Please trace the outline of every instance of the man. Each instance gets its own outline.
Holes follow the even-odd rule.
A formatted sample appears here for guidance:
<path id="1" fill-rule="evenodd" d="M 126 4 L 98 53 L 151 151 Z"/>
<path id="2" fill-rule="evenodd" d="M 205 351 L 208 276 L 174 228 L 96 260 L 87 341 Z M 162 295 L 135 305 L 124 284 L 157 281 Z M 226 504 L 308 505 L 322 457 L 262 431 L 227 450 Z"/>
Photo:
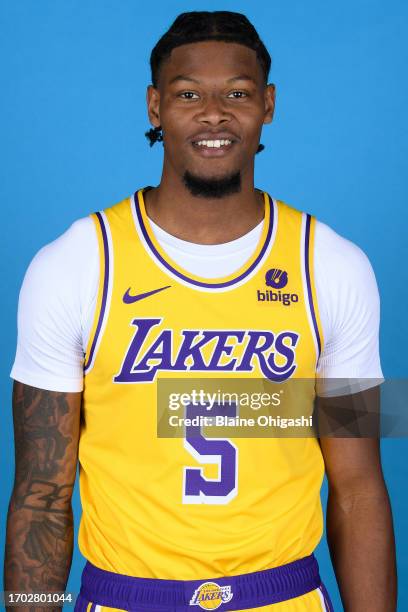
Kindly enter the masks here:
<path id="1" fill-rule="evenodd" d="M 7 590 L 64 590 L 73 550 L 71 499 L 79 443 L 80 485 L 83 510 L 78 546 L 88 560 L 75 610 L 257 610 L 274 611 L 332 610 L 330 600 L 320 578 L 313 552 L 323 532 L 319 493 L 325 465 L 330 489 L 326 529 L 345 610 L 355 612 L 395 611 L 395 565 L 391 513 L 380 464 L 378 440 L 345 438 L 238 438 L 213 441 L 186 427 L 185 439 L 157 437 L 156 391 L 159 378 L 264 378 L 274 382 L 297 378 L 316 380 L 320 395 L 328 394 L 325 378 L 382 379 L 378 350 L 378 294 L 371 267 L 360 250 L 317 221 L 254 188 L 254 161 L 263 125 L 272 121 L 276 89 L 267 82 L 271 58 L 253 27 L 243 15 L 225 12 L 181 14 L 151 52 L 152 82 L 147 94 L 151 142 L 164 140 L 164 164 L 159 187 L 142 189 L 116 206 L 82 220 L 36 256 L 26 276 L 20 299 L 18 351 L 13 369 L 16 452 L 16 480 L 10 504 L 5 575 Z M 375 387 L 353 394 L 376 401 Z M 301 399 L 310 409 L 314 398 L 308 395 Z"/>

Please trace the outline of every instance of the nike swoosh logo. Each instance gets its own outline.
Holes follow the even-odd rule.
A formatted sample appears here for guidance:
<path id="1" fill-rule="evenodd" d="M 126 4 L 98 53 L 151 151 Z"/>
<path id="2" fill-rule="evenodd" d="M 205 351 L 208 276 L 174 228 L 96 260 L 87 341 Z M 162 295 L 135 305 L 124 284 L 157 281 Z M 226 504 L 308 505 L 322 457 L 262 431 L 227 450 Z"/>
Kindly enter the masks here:
<path id="1" fill-rule="evenodd" d="M 130 295 L 130 286 L 127 290 L 123 296 L 123 302 L 126 304 L 131 304 L 135 302 L 155 294 L 166 289 L 172 287 L 170 286 L 166 286 L 159 288 L 143 293 L 135 295 Z"/>

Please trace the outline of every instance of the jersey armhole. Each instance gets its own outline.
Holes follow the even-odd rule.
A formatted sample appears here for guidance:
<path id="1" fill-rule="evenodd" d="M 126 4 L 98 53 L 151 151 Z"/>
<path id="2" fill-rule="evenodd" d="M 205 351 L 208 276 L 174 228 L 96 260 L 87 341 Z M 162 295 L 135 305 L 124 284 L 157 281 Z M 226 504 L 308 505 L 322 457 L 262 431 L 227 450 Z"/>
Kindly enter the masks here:
<path id="1" fill-rule="evenodd" d="M 99 276 L 97 300 L 91 330 L 86 349 L 84 363 L 84 375 L 88 374 L 93 366 L 106 323 L 110 300 L 112 284 L 112 271 L 113 255 L 109 227 L 107 219 L 103 212 L 97 212 L 90 215 L 94 223 L 96 231 L 98 243 L 99 263 Z"/>
<path id="2" fill-rule="evenodd" d="M 305 289 L 305 298 L 307 302 L 307 307 L 309 322 L 314 340 L 316 351 L 316 367 L 324 346 L 324 337 L 318 305 L 316 288 L 315 283 L 315 270 L 314 261 L 315 239 L 316 218 L 309 214 L 303 213 L 302 226 L 302 267 L 304 275 Z"/>

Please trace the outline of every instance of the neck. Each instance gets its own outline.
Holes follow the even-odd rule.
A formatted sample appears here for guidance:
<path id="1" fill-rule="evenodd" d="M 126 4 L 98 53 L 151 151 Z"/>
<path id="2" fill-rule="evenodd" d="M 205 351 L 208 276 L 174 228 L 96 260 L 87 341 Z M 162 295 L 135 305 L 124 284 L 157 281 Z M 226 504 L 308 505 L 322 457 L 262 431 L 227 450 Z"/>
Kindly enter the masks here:
<path id="1" fill-rule="evenodd" d="M 228 242 L 242 236 L 259 224 L 264 215 L 264 202 L 262 193 L 255 189 L 253 183 L 253 173 L 250 181 L 243 174 L 241 192 L 215 199 L 193 196 L 185 186 L 182 177 L 172 175 L 163 171 L 162 179 L 158 187 L 148 191 L 145 195 L 145 203 L 147 214 L 155 223 L 169 233 L 183 240 L 200 244 L 218 244 Z"/>

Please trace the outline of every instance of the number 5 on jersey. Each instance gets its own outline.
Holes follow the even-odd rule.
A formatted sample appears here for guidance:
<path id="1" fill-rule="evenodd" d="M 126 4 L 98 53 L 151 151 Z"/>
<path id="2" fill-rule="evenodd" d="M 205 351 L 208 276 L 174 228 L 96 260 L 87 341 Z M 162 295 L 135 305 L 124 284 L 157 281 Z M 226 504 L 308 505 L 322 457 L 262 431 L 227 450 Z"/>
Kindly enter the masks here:
<path id="1" fill-rule="evenodd" d="M 238 485 L 238 449 L 233 442 L 227 439 L 217 438 L 208 439 L 203 436 L 199 425 L 191 425 L 185 427 L 184 447 L 194 458 L 198 462 L 202 464 L 218 464 L 218 477 L 213 479 L 204 477 L 202 467 L 184 467 L 183 474 L 183 504 L 227 504 L 237 495 Z M 202 416 L 211 417 L 222 416 L 235 417 L 237 410 L 236 404 L 214 404 L 210 409 L 204 404 L 186 406 L 185 418 L 190 419 Z"/>

